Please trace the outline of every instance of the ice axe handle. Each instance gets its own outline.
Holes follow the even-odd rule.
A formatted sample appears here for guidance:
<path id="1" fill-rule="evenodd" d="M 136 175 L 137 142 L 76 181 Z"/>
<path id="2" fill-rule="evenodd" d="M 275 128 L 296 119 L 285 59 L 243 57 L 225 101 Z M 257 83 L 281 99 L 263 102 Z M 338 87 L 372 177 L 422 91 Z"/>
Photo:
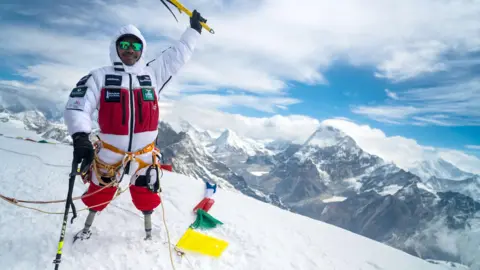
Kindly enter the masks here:
<path id="1" fill-rule="evenodd" d="M 214 34 L 215 33 L 213 29 L 209 27 L 206 23 L 202 22 L 200 22 L 200 23 L 204 29 L 205 29 L 212 34 Z M 184 12 L 190 17 L 192 17 L 192 11 L 191 13 L 188 9 L 184 8 L 185 9 Z"/>
<path id="2" fill-rule="evenodd" d="M 192 12 L 188 9 L 182 5 L 182 4 L 175 0 L 169 0 L 169 2 L 176 6 L 179 10 L 181 13 L 182 11 L 184 12 L 190 17 L 192 17 Z M 214 34 L 215 33 L 213 29 L 209 27 L 206 23 L 202 22 L 200 22 L 200 23 L 204 29 L 205 29 L 212 34 Z"/>

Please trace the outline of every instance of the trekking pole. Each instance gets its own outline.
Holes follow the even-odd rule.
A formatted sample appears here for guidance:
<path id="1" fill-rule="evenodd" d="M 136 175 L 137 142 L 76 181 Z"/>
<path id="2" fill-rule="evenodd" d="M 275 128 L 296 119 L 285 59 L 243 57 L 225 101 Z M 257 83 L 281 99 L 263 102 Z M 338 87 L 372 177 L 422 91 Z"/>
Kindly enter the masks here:
<path id="1" fill-rule="evenodd" d="M 182 12 L 186 13 L 189 17 L 192 17 L 192 12 L 184 6 L 177 0 L 165 0 L 168 2 L 173 5 L 177 7 L 180 13 Z M 205 23 L 201 21 L 200 23 L 202 26 L 204 28 L 212 34 L 214 34 L 215 33 L 213 29 L 212 29 Z M 162 0 L 161 0 L 164 5 L 166 6 L 165 2 Z M 173 15 L 173 12 L 167 7 Z M 175 15 L 174 16 L 176 19 Z"/>
<path id="2" fill-rule="evenodd" d="M 62 252 L 68 217 L 69 211 L 70 206 L 72 206 L 73 218 L 72 216 L 71 223 L 77 217 L 76 212 L 75 206 L 73 203 L 72 196 L 75 179 L 78 172 L 78 163 L 74 157 L 72 164 L 72 169 L 70 175 L 68 192 L 65 206 L 65 210 L 60 237 L 58 245 L 56 257 L 53 262 L 55 265 L 55 270 L 59 270 L 59 265 L 61 261 Z"/>

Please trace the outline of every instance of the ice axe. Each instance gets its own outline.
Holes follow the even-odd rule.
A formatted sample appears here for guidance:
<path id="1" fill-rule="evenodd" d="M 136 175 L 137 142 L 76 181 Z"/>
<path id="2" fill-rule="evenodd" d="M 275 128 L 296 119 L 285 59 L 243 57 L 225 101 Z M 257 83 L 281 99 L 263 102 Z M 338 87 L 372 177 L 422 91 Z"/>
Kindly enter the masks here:
<path id="1" fill-rule="evenodd" d="M 176 17 L 170 8 L 165 2 L 166 1 L 173 5 L 178 9 L 180 13 L 184 12 L 185 13 L 190 17 L 192 16 L 192 12 L 180 3 L 179 1 L 175 0 L 160 0 L 171 13 L 177 21 L 178 22 L 177 18 Z M 212 34 L 216 33 L 214 31 L 214 30 L 209 27 L 206 23 L 202 22 L 200 22 L 203 28 L 210 32 Z"/>

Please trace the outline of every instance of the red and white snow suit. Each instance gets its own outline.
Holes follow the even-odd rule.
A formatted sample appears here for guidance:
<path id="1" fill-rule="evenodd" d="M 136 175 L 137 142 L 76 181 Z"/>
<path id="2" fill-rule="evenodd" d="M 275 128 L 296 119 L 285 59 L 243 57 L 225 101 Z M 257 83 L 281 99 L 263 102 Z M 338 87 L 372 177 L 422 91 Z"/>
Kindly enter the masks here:
<path id="1" fill-rule="evenodd" d="M 159 195 L 147 189 L 145 183 L 138 183 L 139 175 L 145 175 L 147 169 L 143 165 L 155 162 L 152 158 L 155 154 L 155 148 L 152 144 L 156 141 L 159 116 L 158 97 L 160 92 L 177 72 L 190 58 L 200 34 L 192 28 L 187 28 L 177 43 L 163 51 L 158 57 L 149 63 L 145 62 L 147 44 L 141 32 L 134 25 L 128 25 L 121 28 L 113 38 L 110 45 L 110 58 L 113 65 L 103 67 L 93 70 L 87 75 L 80 79 L 75 88 L 71 91 L 64 113 L 64 119 L 70 135 L 79 132 L 91 133 L 94 112 L 98 110 L 99 137 L 103 144 L 112 146 L 120 151 L 111 151 L 112 147 L 100 147 L 96 158 L 107 164 L 130 164 L 129 168 L 122 166 L 122 172 L 126 169 L 128 175 L 131 175 L 131 182 L 130 191 L 134 205 L 141 211 L 150 211 L 157 207 L 160 203 Z M 117 53 L 116 40 L 124 34 L 133 34 L 143 41 L 143 51 L 141 57 L 134 66 L 128 66 L 123 64 Z M 116 187 L 111 187 L 83 199 L 84 203 L 94 210 L 101 211 L 109 204 L 97 205 L 112 199 L 116 191 Z M 100 182 L 95 173 L 91 173 L 91 183 L 87 193 L 93 192 L 101 188 Z M 123 152 L 135 152 L 145 150 L 136 157 L 142 161 L 133 159 L 129 163 L 125 161 Z M 155 170 L 151 170 L 150 184 L 157 180 Z"/>

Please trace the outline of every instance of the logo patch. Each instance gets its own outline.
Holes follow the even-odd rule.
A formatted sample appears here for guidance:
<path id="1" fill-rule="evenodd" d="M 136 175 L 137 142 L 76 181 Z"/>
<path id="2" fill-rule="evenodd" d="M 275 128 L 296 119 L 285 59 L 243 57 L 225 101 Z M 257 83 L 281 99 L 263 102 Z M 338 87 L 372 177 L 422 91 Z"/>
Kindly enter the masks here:
<path id="1" fill-rule="evenodd" d="M 91 76 L 91 74 L 89 74 L 83 77 L 78 81 L 76 85 L 77 87 L 80 86 L 84 86 L 88 80 Z"/>
<path id="2" fill-rule="evenodd" d="M 111 75 L 107 74 L 105 77 L 105 86 L 121 86 L 122 84 L 122 76 L 118 75 Z"/>
<path id="3" fill-rule="evenodd" d="M 108 102 L 120 102 L 121 100 L 120 89 L 106 89 L 105 94 L 105 101 Z"/>
<path id="4" fill-rule="evenodd" d="M 142 76 L 137 76 L 137 78 L 139 82 L 140 86 L 152 86 L 152 84 L 151 79 L 149 75 L 144 75 Z"/>
<path id="5" fill-rule="evenodd" d="M 85 86 L 81 87 L 77 87 L 72 90 L 70 94 L 70 97 L 84 97 L 87 91 L 87 87 Z"/>
<path id="6" fill-rule="evenodd" d="M 142 88 L 143 100 L 146 101 L 154 101 L 155 99 L 155 98 L 154 94 L 153 89 L 146 88 Z"/>
<path id="7" fill-rule="evenodd" d="M 80 98 L 76 97 L 74 98 L 70 98 L 67 103 L 66 108 L 68 110 L 78 110 L 83 111 L 86 103 L 86 101 L 84 98 Z"/>

